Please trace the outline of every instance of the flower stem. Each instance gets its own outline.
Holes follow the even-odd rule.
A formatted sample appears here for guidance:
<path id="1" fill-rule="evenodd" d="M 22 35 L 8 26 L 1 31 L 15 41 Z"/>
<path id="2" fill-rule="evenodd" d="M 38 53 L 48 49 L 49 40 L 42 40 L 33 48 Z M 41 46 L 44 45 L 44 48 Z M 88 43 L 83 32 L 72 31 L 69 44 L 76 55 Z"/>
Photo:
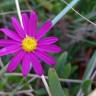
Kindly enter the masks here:
<path id="1" fill-rule="evenodd" d="M 73 79 L 69 79 L 59 78 L 60 83 L 61 82 L 70 83 L 68 82 L 73 83 L 78 83 L 76 84 L 82 83 L 82 80 Z M 22 75 L 22 73 L 5 73 L 4 76 L 17 76 L 21 77 Z M 28 77 L 33 77 L 34 79 L 37 78 L 41 79 L 41 77 L 35 74 L 28 74 Z M 48 80 L 48 76 L 44 76 L 46 80 L 47 78 Z M 30 82 L 30 81 L 29 80 L 29 82 Z M 93 83 L 94 83 L 94 82 L 93 81 Z"/>
<path id="2" fill-rule="evenodd" d="M 44 84 L 49 96 L 52 96 L 48 85 L 46 80 L 43 74 L 41 77 L 41 78 Z"/>
<path id="3" fill-rule="evenodd" d="M 15 0 L 16 8 L 17 8 L 17 12 L 19 19 L 20 23 L 23 29 L 23 25 L 21 13 L 19 2 L 18 0 Z"/>
<path id="4" fill-rule="evenodd" d="M 64 8 L 52 21 L 53 26 L 66 14 L 71 8 L 72 10 L 72 7 L 80 0 L 74 0 Z"/>

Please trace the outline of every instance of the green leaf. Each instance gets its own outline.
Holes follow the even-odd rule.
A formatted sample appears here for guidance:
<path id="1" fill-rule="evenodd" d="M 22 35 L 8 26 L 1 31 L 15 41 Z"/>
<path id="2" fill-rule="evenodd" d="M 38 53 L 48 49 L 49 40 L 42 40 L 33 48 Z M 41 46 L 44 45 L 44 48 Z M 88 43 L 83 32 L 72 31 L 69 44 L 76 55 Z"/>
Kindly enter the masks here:
<path id="1" fill-rule="evenodd" d="M 72 66 L 70 67 L 72 67 L 71 70 L 71 74 L 74 74 L 78 68 L 78 66 L 76 65 Z"/>
<path id="2" fill-rule="evenodd" d="M 46 90 L 44 88 L 40 88 L 37 90 L 35 90 L 35 92 L 37 95 L 38 96 L 45 96 L 46 94 Z"/>
<path id="3" fill-rule="evenodd" d="M 35 0 L 39 3 L 43 6 L 43 7 L 49 11 L 52 11 L 53 6 L 49 1 L 43 0 L 43 3 L 42 0 Z"/>
<path id="4" fill-rule="evenodd" d="M 93 55 L 88 64 L 83 77 L 83 80 L 87 80 L 91 78 L 90 77 L 96 65 L 95 66 L 96 60 L 96 50 Z"/>
<path id="5" fill-rule="evenodd" d="M 88 94 L 89 93 L 91 88 L 90 89 L 92 82 L 91 80 L 85 80 L 82 85 L 82 91 L 86 94 Z"/>
<path id="6" fill-rule="evenodd" d="M 65 64 L 63 74 L 64 72 L 63 77 L 64 78 L 68 78 L 70 76 L 71 72 L 71 64 L 69 63 L 67 64 Z"/>
<path id="7" fill-rule="evenodd" d="M 67 52 L 63 52 L 58 59 L 57 62 L 60 63 L 64 62 L 64 64 L 67 60 L 68 54 Z"/>
<path id="8" fill-rule="evenodd" d="M 69 53 L 65 52 L 63 53 L 62 53 L 60 57 L 59 57 L 57 61 L 56 70 L 59 76 L 64 78 L 68 78 L 70 76 L 71 72 L 71 64 L 68 63 L 67 65 L 67 60 L 68 54 Z M 68 72 L 68 70 L 69 70 L 69 71 Z"/>
<path id="9" fill-rule="evenodd" d="M 65 4 L 63 4 L 60 2 L 57 3 L 56 1 L 53 6 L 53 12 L 57 14 L 59 13 L 57 12 L 60 12 L 65 6 Z"/>
<path id="10" fill-rule="evenodd" d="M 69 89 L 65 88 L 64 87 L 64 92 L 66 96 L 70 96 L 69 93 Z"/>
<path id="11" fill-rule="evenodd" d="M 6 81 L 7 83 L 6 79 L 4 80 L 0 80 L 0 90 L 4 90 L 4 89 L 6 86 Z"/>
<path id="12" fill-rule="evenodd" d="M 77 93 L 80 87 L 80 85 L 78 84 L 72 84 L 72 86 L 70 92 L 71 96 L 76 96 Z"/>
<path id="13" fill-rule="evenodd" d="M 5 12 L 6 10 L 6 12 L 10 10 L 11 11 L 12 10 L 16 10 L 15 5 L 15 0 L 3 0 L 3 2 L 0 2 L 0 11 L 4 12 L 3 11 Z M 19 0 L 20 6 L 25 5 L 24 4 L 24 0 Z M 23 5 L 21 5 L 21 4 L 22 4 Z"/>
<path id="14" fill-rule="evenodd" d="M 57 74 L 58 72 L 60 77 L 61 75 L 61 78 L 64 73 L 64 67 L 67 61 L 68 54 L 69 53 L 65 52 L 64 53 L 63 52 L 59 58 L 58 57 L 56 68 Z"/>
<path id="15" fill-rule="evenodd" d="M 48 74 L 48 76 L 49 86 L 51 90 L 52 96 L 66 96 L 64 93 L 64 92 L 61 86 L 57 75 L 55 70 L 53 69 L 49 69 Z"/>
<path id="16" fill-rule="evenodd" d="M 90 60 L 85 71 L 83 78 L 83 82 L 85 82 L 85 80 L 89 80 L 92 73 L 96 65 L 95 66 L 96 62 L 96 50 L 93 54 L 93 55 Z M 91 88 L 89 89 L 88 87 L 88 90 L 91 90 Z M 81 89 L 80 87 L 80 89 L 79 92 Z M 83 86 L 82 84 L 81 86 Z M 87 89 L 86 88 L 86 90 L 87 90 Z"/>

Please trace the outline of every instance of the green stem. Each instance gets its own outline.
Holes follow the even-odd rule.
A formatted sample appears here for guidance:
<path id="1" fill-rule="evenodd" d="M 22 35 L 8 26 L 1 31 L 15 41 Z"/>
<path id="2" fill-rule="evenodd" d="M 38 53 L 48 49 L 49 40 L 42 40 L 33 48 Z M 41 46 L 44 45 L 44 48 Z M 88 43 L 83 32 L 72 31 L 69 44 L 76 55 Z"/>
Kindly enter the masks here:
<path id="1" fill-rule="evenodd" d="M 73 6 L 76 5 L 79 0 L 73 0 L 70 4 L 66 5 L 68 6 L 64 8 L 52 21 L 53 26 L 65 15 L 66 15 L 67 12 L 71 9 L 72 9 Z"/>

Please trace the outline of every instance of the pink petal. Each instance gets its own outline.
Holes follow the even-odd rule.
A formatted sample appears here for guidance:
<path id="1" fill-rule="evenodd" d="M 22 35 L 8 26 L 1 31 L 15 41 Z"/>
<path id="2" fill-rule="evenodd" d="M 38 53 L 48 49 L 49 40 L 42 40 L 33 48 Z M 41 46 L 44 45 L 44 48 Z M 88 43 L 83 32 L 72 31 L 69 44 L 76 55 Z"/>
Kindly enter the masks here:
<path id="1" fill-rule="evenodd" d="M 18 21 L 14 16 L 12 19 L 12 23 L 16 31 L 20 37 L 24 38 L 24 37 L 26 34 L 22 27 Z"/>
<path id="2" fill-rule="evenodd" d="M 24 77 L 26 77 L 30 71 L 30 64 L 31 62 L 29 58 L 28 54 L 26 54 L 23 59 L 22 66 L 22 72 Z"/>
<path id="3" fill-rule="evenodd" d="M 39 29 L 39 31 L 37 35 L 36 38 L 39 39 L 45 35 L 52 27 L 52 23 L 51 20 L 47 20 L 45 23 L 46 24 L 42 24 L 44 25 Z"/>
<path id="4" fill-rule="evenodd" d="M 37 56 L 46 63 L 50 65 L 52 65 L 56 64 L 56 63 L 55 59 L 51 56 L 50 56 L 44 52 L 38 51 L 36 51 L 33 53 L 37 55 L 35 56 Z"/>
<path id="5" fill-rule="evenodd" d="M 5 32 L 3 33 L 12 39 L 17 41 L 21 41 L 20 37 L 14 32 L 6 28 L 2 28 L 1 30 L 0 28 L 0 31 Z"/>
<path id="6" fill-rule="evenodd" d="M 35 36 L 37 28 L 37 24 L 38 20 L 37 14 L 33 11 L 32 11 L 29 22 L 29 32 L 28 30 L 29 34 L 27 35 L 34 36 Z"/>
<path id="7" fill-rule="evenodd" d="M 28 30 L 29 22 L 29 21 L 28 17 L 26 13 L 23 13 L 22 16 L 22 18 L 24 29 L 27 35 Z"/>
<path id="8" fill-rule="evenodd" d="M 4 46 L 2 47 L 6 46 L 4 47 L 11 45 L 13 45 L 20 44 L 20 43 L 13 40 L 8 40 L 0 39 L 0 46 Z"/>
<path id="9" fill-rule="evenodd" d="M 30 58 L 31 56 L 31 59 L 33 68 L 36 73 L 37 74 L 41 76 L 44 72 L 43 73 L 43 69 L 41 65 L 39 60 L 38 60 L 34 54 L 31 54 Z"/>
<path id="10" fill-rule="evenodd" d="M 20 51 L 22 52 L 20 52 L 14 57 L 12 59 L 8 65 L 7 70 L 9 72 L 11 72 L 15 70 L 18 66 L 20 62 L 23 58 L 24 54 L 24 52 Z"/>
<path id="11" fill-rule="evenodd" d="M 47 37 L 39 41 L 39 44 L 42 45 L 49 45 L 54 43 L 58 41 L 58 38 L 56 37 Z"/>
<path id="12" fill-rule="evenodd" d="M 39 46 L 38 49 L 38 50 L 47 52 L 51 52 L 54 53 L 52 52 L 57 53 L 61 52 L 61 48 L 59 46 L 53 45 L 41 45 L 43 46 Z"/>
<path id="13" fill-rule="evenodd" d="M 21 49 L 20 45 L 13 45 L 0 49 L 0 56 L 8 55 L 9 54 L 14 53 L 20 50 Z"/>

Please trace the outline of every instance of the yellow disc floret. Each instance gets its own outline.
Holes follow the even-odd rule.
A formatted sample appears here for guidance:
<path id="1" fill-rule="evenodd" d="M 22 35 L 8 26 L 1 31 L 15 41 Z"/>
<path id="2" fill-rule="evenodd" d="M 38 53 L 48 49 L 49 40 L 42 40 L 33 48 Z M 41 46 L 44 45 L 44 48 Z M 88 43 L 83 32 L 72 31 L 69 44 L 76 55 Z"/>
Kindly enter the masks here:
<path id="1" fill-rule="evenodd" d="M 25 51 L 30 52 L 34 51 L 36 49 L 37 45 L 37 40 L 34 38 L 27 36 L 27 37 L 23 39 L 22 43 L 22 47 Z"/>

